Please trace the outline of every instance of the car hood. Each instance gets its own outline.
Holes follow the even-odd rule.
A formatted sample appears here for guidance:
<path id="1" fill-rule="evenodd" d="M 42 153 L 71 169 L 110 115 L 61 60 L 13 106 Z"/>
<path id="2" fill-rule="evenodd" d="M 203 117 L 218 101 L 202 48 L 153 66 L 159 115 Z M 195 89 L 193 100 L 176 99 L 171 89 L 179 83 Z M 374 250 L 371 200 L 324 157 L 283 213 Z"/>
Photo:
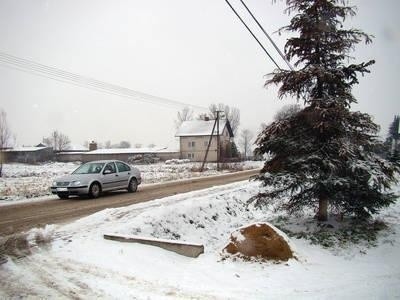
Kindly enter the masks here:
<path id="1" fill-rule="evenodd" d="M 101 176 L 99 175 L 101 174 L 70 174 L 72 175 L 68 175 L 61 177 L 55 179 L 56 182 L 65 182 L 80 181 L 83 183 L 87 182 Z"/>

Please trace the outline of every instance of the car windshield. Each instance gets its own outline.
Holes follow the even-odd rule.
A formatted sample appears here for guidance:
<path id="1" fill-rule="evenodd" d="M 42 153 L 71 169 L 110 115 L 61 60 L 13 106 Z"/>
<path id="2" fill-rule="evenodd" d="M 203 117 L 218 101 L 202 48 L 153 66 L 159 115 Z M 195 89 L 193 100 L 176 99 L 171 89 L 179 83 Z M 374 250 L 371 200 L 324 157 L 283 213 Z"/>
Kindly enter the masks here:
<path id="1" fill-rule="evenodd" d="M 91 174 L 100 173 L 104 165 L 104 163 L 87 163 L 82 165 L 71 174 Z"/>

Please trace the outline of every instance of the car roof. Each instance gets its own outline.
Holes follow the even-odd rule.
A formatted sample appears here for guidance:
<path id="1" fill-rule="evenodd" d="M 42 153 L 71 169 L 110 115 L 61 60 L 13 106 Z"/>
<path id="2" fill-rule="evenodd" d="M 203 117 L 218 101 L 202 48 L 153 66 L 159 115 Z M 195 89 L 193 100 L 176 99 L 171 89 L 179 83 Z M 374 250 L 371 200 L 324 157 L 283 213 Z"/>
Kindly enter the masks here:
<path id="1" fill-rule="evenodd" d="M 126 164 L 125 162 L 118 160 L 99 160 L 95 161 L 89 161 L 85 163 L 102 163 L 117 162 L 121 162 Z"/>

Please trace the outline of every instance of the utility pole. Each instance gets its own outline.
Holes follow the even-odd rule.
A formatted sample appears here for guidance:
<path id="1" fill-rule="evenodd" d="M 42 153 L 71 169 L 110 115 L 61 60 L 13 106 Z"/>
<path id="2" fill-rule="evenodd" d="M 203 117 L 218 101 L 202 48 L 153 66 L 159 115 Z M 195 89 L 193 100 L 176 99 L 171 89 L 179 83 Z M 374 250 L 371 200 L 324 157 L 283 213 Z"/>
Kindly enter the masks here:
<path id="1" fill-rule="evenodd" d="M 220 144 L 219 125 L 219 121 L 220 113 L 224 111 L 216 111 L 216 117 L 211 133 L 209 141 L 207 147 L 206 153 L 201 167 L 200 172 L 203 172 L 205 164 L 206 163 L 209 150 L 210 146 L 211 146 L 212 140 L 214 133 L 215 127 L 217 127 L 217 131 L 216 129 L 217 135 L 217 170 L 219 170 L 220 152 Z"/>
<path id="2" fill-rule="evenodd" d="M 212 139 L 214 131 L 217 121 L 217 119 L 216 119 L 213 126 L 209 141 L 207 147 L 206 153 L 201 167 L 200 172 L 203 172 L 205 164 L 206 163 L 209 150 L 210 147 L 212 142 Z"/>
<path id="3" fill-rule="evenodd" d="M 217 117 L 216 115 L 217 132 L 217 171 L 221 170 L 220 169 L 219 165 L 220 159 L 220 138 L 219 125 L 219 121 L 220 113 L 224 111 L 216 111 Z"/>

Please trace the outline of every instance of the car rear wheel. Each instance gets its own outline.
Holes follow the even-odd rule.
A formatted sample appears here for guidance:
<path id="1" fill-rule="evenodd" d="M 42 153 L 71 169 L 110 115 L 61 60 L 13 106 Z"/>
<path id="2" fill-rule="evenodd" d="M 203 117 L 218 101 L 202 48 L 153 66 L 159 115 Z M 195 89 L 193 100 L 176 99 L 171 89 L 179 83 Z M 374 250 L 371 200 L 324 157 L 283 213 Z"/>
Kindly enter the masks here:
<path id="1" fill-rule="evenodd" d="M 89 190 L 89 196 L 92 198 L 97 198 L 99 197 L 101 192 L 101 188 L 99 184 L 97 183 L 92 183 Z"/>
<path id="2" fill-rule="evenodd" d="M 132 193 L 137 191 L 138 183 L 137 185 L 137 180 L 134 178 L 132 178 L 129 183 L 128 188 L 128 192 L 131 192 Z"/>

